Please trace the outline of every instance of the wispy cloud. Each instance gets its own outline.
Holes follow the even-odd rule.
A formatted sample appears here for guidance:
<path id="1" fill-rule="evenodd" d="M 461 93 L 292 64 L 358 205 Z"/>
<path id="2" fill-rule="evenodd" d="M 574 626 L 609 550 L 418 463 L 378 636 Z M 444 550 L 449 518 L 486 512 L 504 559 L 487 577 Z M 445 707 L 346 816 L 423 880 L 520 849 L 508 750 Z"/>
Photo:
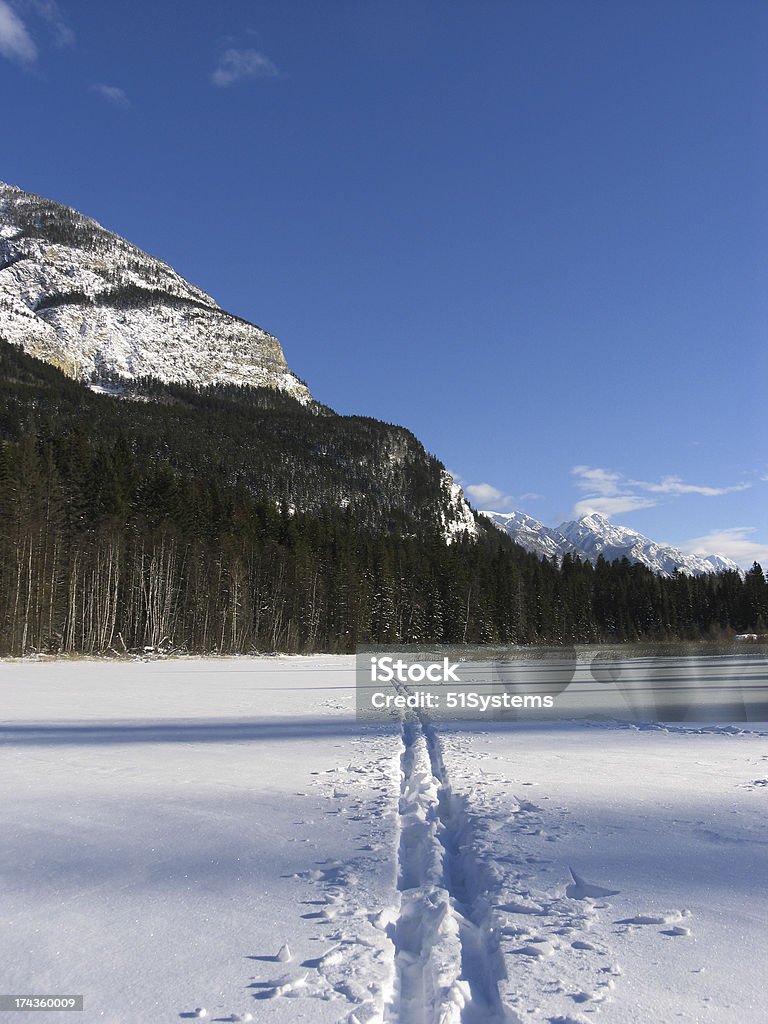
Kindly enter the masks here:
<path id="1" fill-rule="evenodd" d="M 630 484 L 643 489 L 651 493 L 668 494 L 672 495 L 695 494 L 706 496 L 717 496 L 749 489 L 752 484 L 746 483 L 724 487 L 716 487 L 687 484 L 680 478 L 675 476 L 668 476 L 663 478 L 661 482 L 657 484 L 640 481 L 630 481 Z"/>
<path id="2" fill-rule="evenodd" d="M 0 56 L 29 65 L 36 61 L 39 55 L 39 49 L 28 26 L 28 19 L 41 21 L 56 46 L 70 46 L 75 40 L 74 33 L 66 23 L 59 7 L 55 0 L 0 0 Z"/>
<path id="3" fill-rule="evenodd" d="M 665 476 L 660 482 L 639 481 L 603 468 L 578 465 L 570 471 L 577 479 L 577 487 L 586 495 L 574 505 L 574 512 L 578 517 L 596 511 L 608 517 L 628 512 L 654 507 L 659 504 L 661 496 L 674 497 L 691 494 L 700 496 L 713 497 L 748 489 L 752 484 L 746 483 L 721 487 L 686 483 L 682 478 L 673 475 Z"/>
<path id="4" fill-rule="evenodd" d="M 753 537 L 757 530 L 753 527 L 733 527 L 715 531 L 705 536 L 695 538 L 681 546 L 685 552 L 705 556 L 714 552 L 730 558 L 744 568 L 750 568 L 754 561 L 760 562 L 764 569 L 768 566 L 768 543 L 761 543 Z"/>
<path id="5" fill-rule="evenodd" d="M 599 495 L 611 495 L 617 493 L 621 479 L 621 475 L 601 468 L 596 468 L 585 465 L 577 465 L 571 470 L 572 474 L 578 477 L 578 486 L 582 489 L 592 490 Z"/>
<path id="6" fill-rule="evenodd" d="M 61 46 L 73 45 L 75 38 L 74 33 L 66 23 L 61 10 L 55 0 L 17 0 L 17 4 L 23 9 L 32 11 L 44 21 L 53 36 L 55 44 Z"/>
<path id="7" fill-rule="evenodd" d="M 607 517 L 651 507 L 658 503 L 655 499 L 634 493 L 620 474 L 602 468 L 579 465 L 572 469 L 572 475 L 577 476 L 577 487 L 586 494 L 585 498 L 574 504 L 574 514 L 578 517 L 597 512 Z"/>
<path id="8" fill-rule="evenodd" d="M 246 79 L 261 78 L 276 78 L 279 73 L 277 68 L 271 59 L 261 52 L 250 49 L 230 49 L 224 50 L 217 67 L 211 75 L 211 79 L 216 86 L 224 88 Z"/>
<path id="9" fill-rule="evenodd" d="M 122 108 L 126 108 L 130 106 L 130 101 L 127 95 L 123 89 L 119 87 L 100 83 L 98 83 L 91 86 L 91 90 L 102 96 L 106 100 L 112 104 Z"/>
<path id="10" fill-rule="evenodd" d="M 0 0 L 0 55 L 7 58 L 29 64 L 35 61 L 38 55 L 37 46 L 28 31 L 26 26 L 20 17 L 5 0 Z"/>
<path id="11" fill-rule="evenodd" d="M 653 507 L 658 503 L 654 500 L 634 495 L 619 495 L 612 497 L 591 496 L 576 502 L 574 506 L 574 516 L 579 517 L 597 512 L 608 518 L 630 512 L 634 512 Z"/>

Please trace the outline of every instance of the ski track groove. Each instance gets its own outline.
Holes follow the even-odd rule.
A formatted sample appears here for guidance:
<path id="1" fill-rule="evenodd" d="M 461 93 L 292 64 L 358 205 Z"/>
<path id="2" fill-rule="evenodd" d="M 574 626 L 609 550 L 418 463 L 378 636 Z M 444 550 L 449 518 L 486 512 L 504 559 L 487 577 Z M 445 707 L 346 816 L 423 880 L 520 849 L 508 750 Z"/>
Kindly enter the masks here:
<path id="1" fill-rule="evenodd" d="M 426 716 L 418 715 L 402 720 L 401 784 L 399 806 L 398 888 L 401 896 L 398 918 L 389 929 L 395 949 L 396 992 L 384 1018 L 390 1024 L 512 1024 L 520 1018 L 502 1003 L 498 983 L 507 976 L 498 938 L 491 924 L 491 909 L 483 896 L 478 867 L 473 860 L 470 823 L 466 798 L 453 793 L 443 761 L 439 737 Z"/>

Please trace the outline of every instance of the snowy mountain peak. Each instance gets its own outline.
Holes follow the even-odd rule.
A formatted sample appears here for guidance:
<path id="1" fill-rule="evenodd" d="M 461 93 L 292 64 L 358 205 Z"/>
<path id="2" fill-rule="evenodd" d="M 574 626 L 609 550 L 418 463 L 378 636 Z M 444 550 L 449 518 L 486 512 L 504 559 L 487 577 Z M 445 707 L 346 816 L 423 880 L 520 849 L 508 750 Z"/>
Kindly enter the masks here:
<path id="1" fill-rule="evenodd" d="M 539 521 L 520 511 L 505 513 L 482 511 L 480 514 L 488 518 L 499 528 L 506 532 L 519 544 L 527 550 L 541 557 L 560 559 L 566 550 L 571 550 L 564 538 L 559 536 Z"/>
<path id="2" fill-rule="evenodd" d="M 501 513 L 487 511 L 481 513 L 527 550 L 544 557 L 561 559 L 565 554 L 572 554 L 595 563 L 601 555 L 609 562 L 626 558 L 631 562 L 642 564 L 659 575 L 670 576 L 676 569 L 691 575 L 729 571 L 739 571 L 739 567 L 728 558 L 715 554 L 706 557 L 687 554 L 674 547 L 655 542 L 630 528 L 611 523 L 604 515 L 594 511 L 575 520 L 563 523 L 557 528 L 551 528 L 521 512 Z"/>
<path id="3" fill-rule="evenodd" d="M 312 398 L 307 388 L 288 368 L 279 341 L 260 328 L 220 309 L 212 297 L 180 276 L 169 265 L 149 255 L 77 211 L 6 183 L 0 183 L 0 336 L 78 379 L 89 379 L 116 374 L 125 378 L 151 376 L 167 381 L 201 384 L 228 383 L 276 388 L 306 403 Z"/>
<path id="4" fill-rule="evenodd" d="M 606 516 L 598 512 L 594 511 L 579 518 L 578 522 L 587 528 L 592 528 L 601 530 L 612 527 L 610 521 Z"/>

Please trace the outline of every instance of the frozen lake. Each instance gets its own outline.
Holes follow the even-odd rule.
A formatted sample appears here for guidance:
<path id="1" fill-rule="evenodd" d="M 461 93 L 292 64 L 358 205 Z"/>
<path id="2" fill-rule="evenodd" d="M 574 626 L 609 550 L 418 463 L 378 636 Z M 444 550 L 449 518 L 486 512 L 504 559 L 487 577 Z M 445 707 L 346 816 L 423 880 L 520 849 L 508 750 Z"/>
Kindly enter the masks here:
<path id="1" fill-rule="evenodd" d="M 429 1024 L 601 1021 L 618 1024 L 682 1021 L 763 1024 L 762 981 L 768 938 L 762 907 L 768 884 L 768 729 L 761 725 L 507 723 L 368 725 L 355 722 L 354 658 L 320 656 L 132 662 L 65 661 L 0 663 L 3 920 L 0 942 L 5 994 L 83 994 L 82 1023 L 159 1024 L 187 1019 L 324 1022 Z M 37 1012 L 18 1012 L 13 1021 L 52 1019 Z"/>

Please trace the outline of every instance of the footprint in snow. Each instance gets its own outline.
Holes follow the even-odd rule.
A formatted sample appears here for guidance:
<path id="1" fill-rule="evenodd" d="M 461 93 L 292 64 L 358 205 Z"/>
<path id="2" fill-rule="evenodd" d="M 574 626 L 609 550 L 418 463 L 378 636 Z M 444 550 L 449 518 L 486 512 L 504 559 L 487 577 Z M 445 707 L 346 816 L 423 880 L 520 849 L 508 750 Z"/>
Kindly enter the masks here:
<path id="1" fill-rule="evenodd" d="M 673 925 L 685 918 L 692 916 L 690 910 L 681 910 L 658 914 L 639 914 L 629 918 L 619 920 L 613 923 L 623 925 Z"/>
<path id="2" fill-rule="evenodd" d="M 553 946 L 546 941 L 536 942 L 532 942 L 512 951 L 514 953 L 536 959 L 542 959 L 553 955 L 555 951 Z"/>
<path id="3" fill-rule="evenodd" d="M 576 873 L 573 868 L 569 868 L 573 882 L 566 887 L 566 894 L 569 898 L 577 900 L 602 898 L 619 894 L 620 890 L 613 890 L 588 882 Z"/>
<path id="4" fill-rule="evenodd" d="M 581 1003 L 593 1002 L 598 1003 L 604 1001 L 606 997 L 604 993 L 584 990 L 581 990 L 571 995 L 574 1002 Z"/>

